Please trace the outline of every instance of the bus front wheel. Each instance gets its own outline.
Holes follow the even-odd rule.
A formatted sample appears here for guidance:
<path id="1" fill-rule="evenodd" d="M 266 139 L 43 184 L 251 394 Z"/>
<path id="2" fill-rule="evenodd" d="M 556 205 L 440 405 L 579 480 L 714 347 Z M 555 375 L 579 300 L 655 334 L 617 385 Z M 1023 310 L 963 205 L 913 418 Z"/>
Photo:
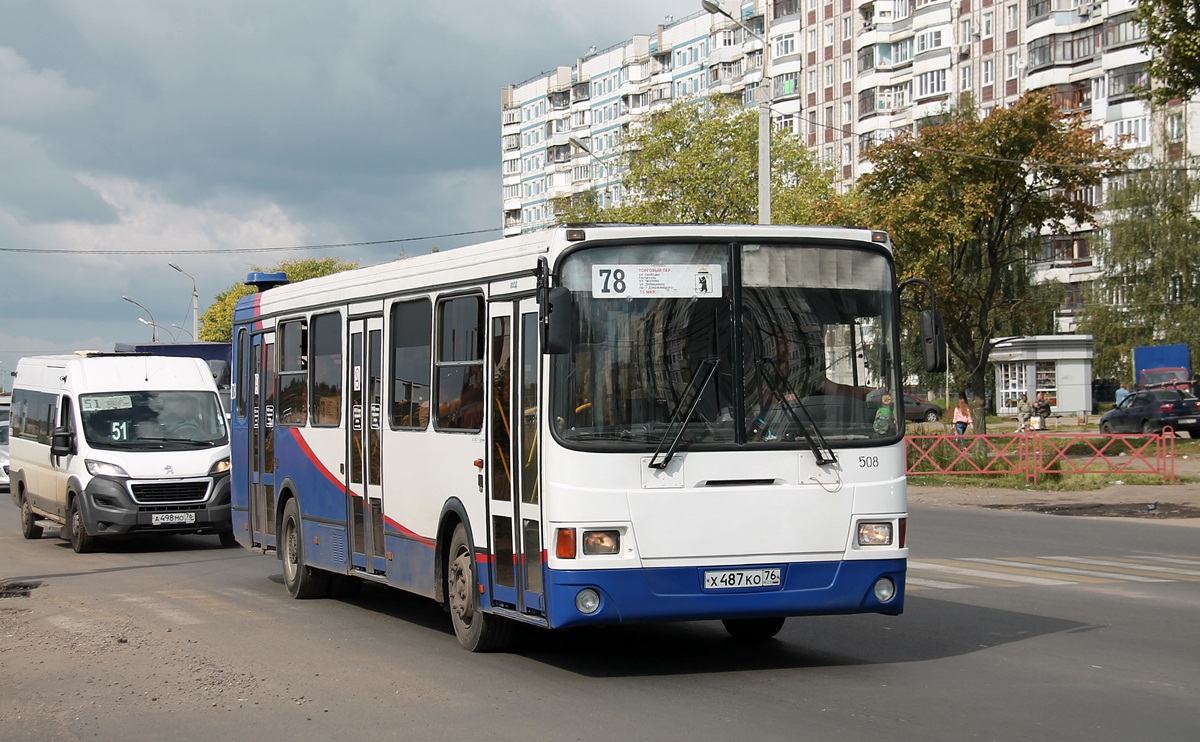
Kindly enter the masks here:
<path id="1" fill-rule="evenodd" d="M 726 630 L 732 638 L 748 640 L 765 640 L 773 637 L 782 629 L 786 617 L 770 617 L 768 618 L 733 619 L 724 619 L 722 622 Z"/>
<path id="2" fill-rule="evenodd" d="M 282 560 L 284 581 L 289 593 L 293 598 L 302 599 L 323 597 L 328 593 L 330 573 L 307 566 L 304 562 L 304 545 L 300 515 L 297 501 L 293 498 L 288 500 L 283 512 L 280 555 Z"/>
<path id="3" fill-rule="evenodd" d="M 447 600 L 454 630 L 459 643 L 466 649 L 473 652 L 488 652 L 500 650 L 510 642 L 513 628 L 511 623 L 497 616 L 485 614 L 480 607 L 478 582 L 476 578 L 474 557 L 465 526 L 460 523 L 456 527 L 452 537 L 447 559 Z"/>

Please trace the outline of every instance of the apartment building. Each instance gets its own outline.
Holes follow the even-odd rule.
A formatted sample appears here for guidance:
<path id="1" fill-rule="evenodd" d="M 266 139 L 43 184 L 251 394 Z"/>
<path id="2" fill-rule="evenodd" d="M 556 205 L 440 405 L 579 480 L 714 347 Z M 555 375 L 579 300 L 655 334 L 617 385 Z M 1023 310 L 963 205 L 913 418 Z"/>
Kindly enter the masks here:
<path id="1" fill-rule="evenodd" d="M 598 51 L 594 47 L 574 62 L 501 90 L 504 234 L 547 228 L 555 221 L 551 199 L 591 189 L 609 205 L 628 197 L 620 185 L 621 140 L 631 125 L 651 112 L 688 97 L 718 94 L 738 98 L 748 107 L 759 105 L 762 90 L 768 91 L 773 126 L 797 133 L 837 174 L 839 188 L 848 186 L 871 166 L 864 155 L 876 144 L 946 109 L 961 93 L 970 92 L 985 115 L 996 107 L 1010 105 L 1028 90 L 1051 90 L 1063 111 L 1081 112 L 1107 139 L 1161 160 L 1177 160 L 1195 153 L 1200 123 L 1195 104 L 1179 104 L 1155 113 L 1133 91 L 1149 82 L 1131 0 L 728 0 L 721 7 L 738 21 L 702 10 L 680 20 L 668 18 L 654 31 Z M 1088 227 L 1068 236 L 1045 236 L 1036 278 L 1065 283 L 1069 288 L 1059 318 L 1059 331 L 1072 331 L 1084 283 L 1095 277 Z M 1081 194 L 1098 202 L 1103 193 Z"/>

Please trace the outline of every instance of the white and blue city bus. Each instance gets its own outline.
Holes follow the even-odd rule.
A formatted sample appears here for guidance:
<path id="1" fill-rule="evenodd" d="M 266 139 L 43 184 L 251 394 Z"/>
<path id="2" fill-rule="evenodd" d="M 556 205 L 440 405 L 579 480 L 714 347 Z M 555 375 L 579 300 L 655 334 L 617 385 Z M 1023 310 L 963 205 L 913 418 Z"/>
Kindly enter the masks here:
<path id="1" fill-rule="evenodd" d="M 346 595 L 368 580 L 430 597 L 447 607 L 459 642 L 474 652 L 501 648 L 516 622 L 554 628 L 634 622 L 720 619 L 733 636 L 772 637 L 789 616 L 903 611 L 907 515 L 898 315 L 900 304 L 890 241 L 884 233 L 855 228 L 712 225 L 584 225 L 464 247 L 290 284 L 281 274 L 251 274 L 260 291 L 239 301 L 234 315 L 232 445 L 234 533 L 244 546 L 281 557 L 286 587 L 295 598 Z"/>

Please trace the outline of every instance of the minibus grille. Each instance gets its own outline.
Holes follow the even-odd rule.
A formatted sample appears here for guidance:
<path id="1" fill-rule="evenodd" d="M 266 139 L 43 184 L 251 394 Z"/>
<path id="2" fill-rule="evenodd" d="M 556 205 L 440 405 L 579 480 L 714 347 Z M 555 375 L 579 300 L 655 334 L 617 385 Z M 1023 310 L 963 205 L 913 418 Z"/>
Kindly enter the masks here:
<path id="1" fill-rule="evenodd" d="M 141 503 L 162 503 L 202 501 L 206 498 L 210 484 L 210 480 L 134 482 L 130 484 L 130 489 L 135 500 Z"/>

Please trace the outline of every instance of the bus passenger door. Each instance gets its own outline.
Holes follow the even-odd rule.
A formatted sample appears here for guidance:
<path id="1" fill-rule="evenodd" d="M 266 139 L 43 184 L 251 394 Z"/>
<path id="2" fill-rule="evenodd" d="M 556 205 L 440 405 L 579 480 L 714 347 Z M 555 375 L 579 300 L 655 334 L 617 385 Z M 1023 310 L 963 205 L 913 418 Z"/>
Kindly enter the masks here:
<path id="1" fill-rule="evenodd" d="M 250 474 L 248 503 L 252 545 L 265 549 L 275 547 L 274 489 L 274 472 L 275 468 L 274 443 L 275 383 L 274 332 L 253 336 L 250 363 L 253 370 L 251 380 L 251 413 L 249 443 L 250 447 Z"/>
<path id="2" fill-rule="evenodd" d="M 491 341 L 491 386 L 489 411 L 487 474 L 489 506 L 489 532 L 494 568 L 492 575 L 493 600 L 525 613 L 540 614 L 544 612 L 540 497 L 538 491 L 538 459 L 537 440 L 539 361 L 537 308 L 533 298 L 517 301 L 492 302 L 489 309 Z"/>
<path id="3" fill-rule="evenodd" d="M 381 433 L 383 414 L 382 361 L 383 323 L 382 316 L 350 320 L 350 356 L 348 385 L 350 390 L 349 450 L 348 454 L 349 472 L 348 476 L 351 565 L 353 571 L 386 574 L 386 555 L 384 541 L 384 518 L 382 502 L 382 471 Z"/>

